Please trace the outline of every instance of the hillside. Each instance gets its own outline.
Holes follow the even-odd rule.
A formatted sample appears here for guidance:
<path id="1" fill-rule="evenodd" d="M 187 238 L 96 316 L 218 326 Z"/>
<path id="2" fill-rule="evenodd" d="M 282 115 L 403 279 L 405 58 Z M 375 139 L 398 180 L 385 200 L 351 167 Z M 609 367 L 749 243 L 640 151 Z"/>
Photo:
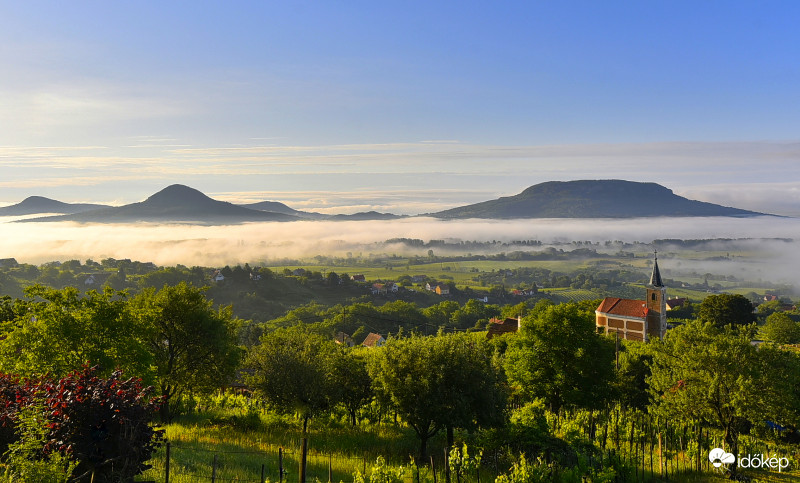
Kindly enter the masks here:
<path id="1" fill-rule="evenodd" d="M 59 221 L 72 221 L 94 223 L 119 223 L 143 221 L 168 222 L 186 222 L 215 224 L 254 221 L 290 221 L 299 219 L 290 215 L 254 210 L 212 199 L 199 191 L 186 186 L 174 184 L 156 193 L 144 201 L 117 207 L 104 208 L 70 215 L 39 218 L 24 220 L 32 222 Z"/>
<path id="2" fill-rule="evenodd" d="M 261 211 L 284 214 L 306 219 L 326 219 L 330 216 L 314 212 L 307 212 L 294 209 L 281 202 L 273 201 L 261 201 L 261 202 L 239 205 L 239 206 L 250 209 Z"/>
<path id="3" fill-rule="evenodd" d="M 519 194 L 438 212 L 428 216 L 447 219 L 479 218 L 502 219 L 525 218 L 619 218 L 676 216 L 728 216 L 737 217 L 758 216 L 764 214 L 689 199 L 676 195 L 670 189 L 655 183 L 647 183 L 618 180 L 582 180 L 565 182 L 551 181 L 531 186 Z"/>
<path id="4" fill-rule="evenodd" d="M 0 208 L 0 216 L 19 216 L 44 213 L 55 213 L 71 214 L 109 207 L 107 205 L 93 204 L 75 204 L 67 203 L 40 196 L 30 196 L 19 203 L 12 205 Z"/>

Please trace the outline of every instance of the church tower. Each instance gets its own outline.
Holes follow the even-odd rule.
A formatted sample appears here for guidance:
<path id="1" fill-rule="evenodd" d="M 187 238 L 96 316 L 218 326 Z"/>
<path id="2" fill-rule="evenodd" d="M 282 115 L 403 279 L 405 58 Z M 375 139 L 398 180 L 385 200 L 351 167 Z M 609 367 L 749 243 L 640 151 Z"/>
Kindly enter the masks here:
<path id="1" fill-rule="evenodd" d="M 646 309 L 647 307 L 647 334 L 649 339 L 663 338 L 666 332 L 666 288 L 663 283 L 657 261 L 657 253 L 655 251 L 653 269 L 650 281 L 647 288 Z"/>

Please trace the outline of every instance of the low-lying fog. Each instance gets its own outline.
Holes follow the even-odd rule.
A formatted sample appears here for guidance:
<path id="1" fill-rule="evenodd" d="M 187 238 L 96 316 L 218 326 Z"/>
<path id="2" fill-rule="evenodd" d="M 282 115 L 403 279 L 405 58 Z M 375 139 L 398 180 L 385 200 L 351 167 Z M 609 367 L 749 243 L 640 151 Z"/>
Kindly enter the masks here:
<path id="1" fill-rule="evenodd" d="M 771 217 L 739 218 L 551 219 L 487 221 L 483 220 L 444 221 L 428 218 L 412 218 L 389 221 L 351 221 L 343 222 L 309 221 L 282 223 L 253 223 L 219 226 L 139 224 L 9 223 L 20 218 L 0 217 L 0 258 L 13 257 L 22 262 L 37 264 L 55 260 L 80 259 L 126 258 L 166 265 L 174 264 L 213 266 L 325 255 L 384 253 L 392 254 L 425 253 L 427 248 L 416 251 L 402 244 L 386 245 L 379 243 L 392 238 L 443 239 L 450 241 L 488 241 L 539 240 L 546 244 L 576 240 L 600 242 L 611 240 L 648 243 L 655 239 L 784 238 L 800 239 L 800 219 Z M 757 252 L 758 266 L 743 266 L 754 263 L 753 259 L 715 263 L 710 268 L 691 263 L 693 270 L 736 275 L 747 269 L 753 277 L 776 281 L 793 281 L 800 269 L 800 248 L 796 239 L 792 242 L 755 242 L 751 248 Z M 493 251 L 507 251 L 519 249 L 504 247 Z"/>

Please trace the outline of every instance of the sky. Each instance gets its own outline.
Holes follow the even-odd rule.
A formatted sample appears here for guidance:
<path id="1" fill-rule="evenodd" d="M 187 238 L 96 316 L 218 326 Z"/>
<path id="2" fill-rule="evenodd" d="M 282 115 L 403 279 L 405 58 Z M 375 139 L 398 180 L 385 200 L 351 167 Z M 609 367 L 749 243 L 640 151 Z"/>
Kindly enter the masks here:
<path id="1" fill-rule="evenodd" d="M 514 194 L 536 183 L 553 180 L 612 178 L 656 182 L 690 198 L 772 213 L 800 216 L 800 33 L 800 3 L 792 1 L 559 1 L 493 2 L 457 1 L 193 2 L 0 1 L 0 204 L 12 204 L 34 194 L 66 201 L 120 204 L 138 201 L 172 183 L 188 184 L 215 198 L 233 202 L 282 201 L 297 209 L 346 213 L 371 209 L 401 213 L 422 213 Z"/>

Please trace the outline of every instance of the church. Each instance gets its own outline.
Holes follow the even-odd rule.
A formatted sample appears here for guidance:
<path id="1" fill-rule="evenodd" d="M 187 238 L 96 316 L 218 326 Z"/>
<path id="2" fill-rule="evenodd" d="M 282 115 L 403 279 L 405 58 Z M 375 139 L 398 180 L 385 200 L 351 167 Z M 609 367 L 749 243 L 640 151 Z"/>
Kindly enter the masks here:
<path id="1" fill-rule="evenodd" d="M 662 281 L 656 253 L 650 282 L 646 289 L 646 300 L 637 300 L 606 297 L 595 311 L 597 331 L 607 334 L 618 334 L 620 338 L 628 340 L 645 341 L 663 338 L 666 332 L 666 288 Z"/>

